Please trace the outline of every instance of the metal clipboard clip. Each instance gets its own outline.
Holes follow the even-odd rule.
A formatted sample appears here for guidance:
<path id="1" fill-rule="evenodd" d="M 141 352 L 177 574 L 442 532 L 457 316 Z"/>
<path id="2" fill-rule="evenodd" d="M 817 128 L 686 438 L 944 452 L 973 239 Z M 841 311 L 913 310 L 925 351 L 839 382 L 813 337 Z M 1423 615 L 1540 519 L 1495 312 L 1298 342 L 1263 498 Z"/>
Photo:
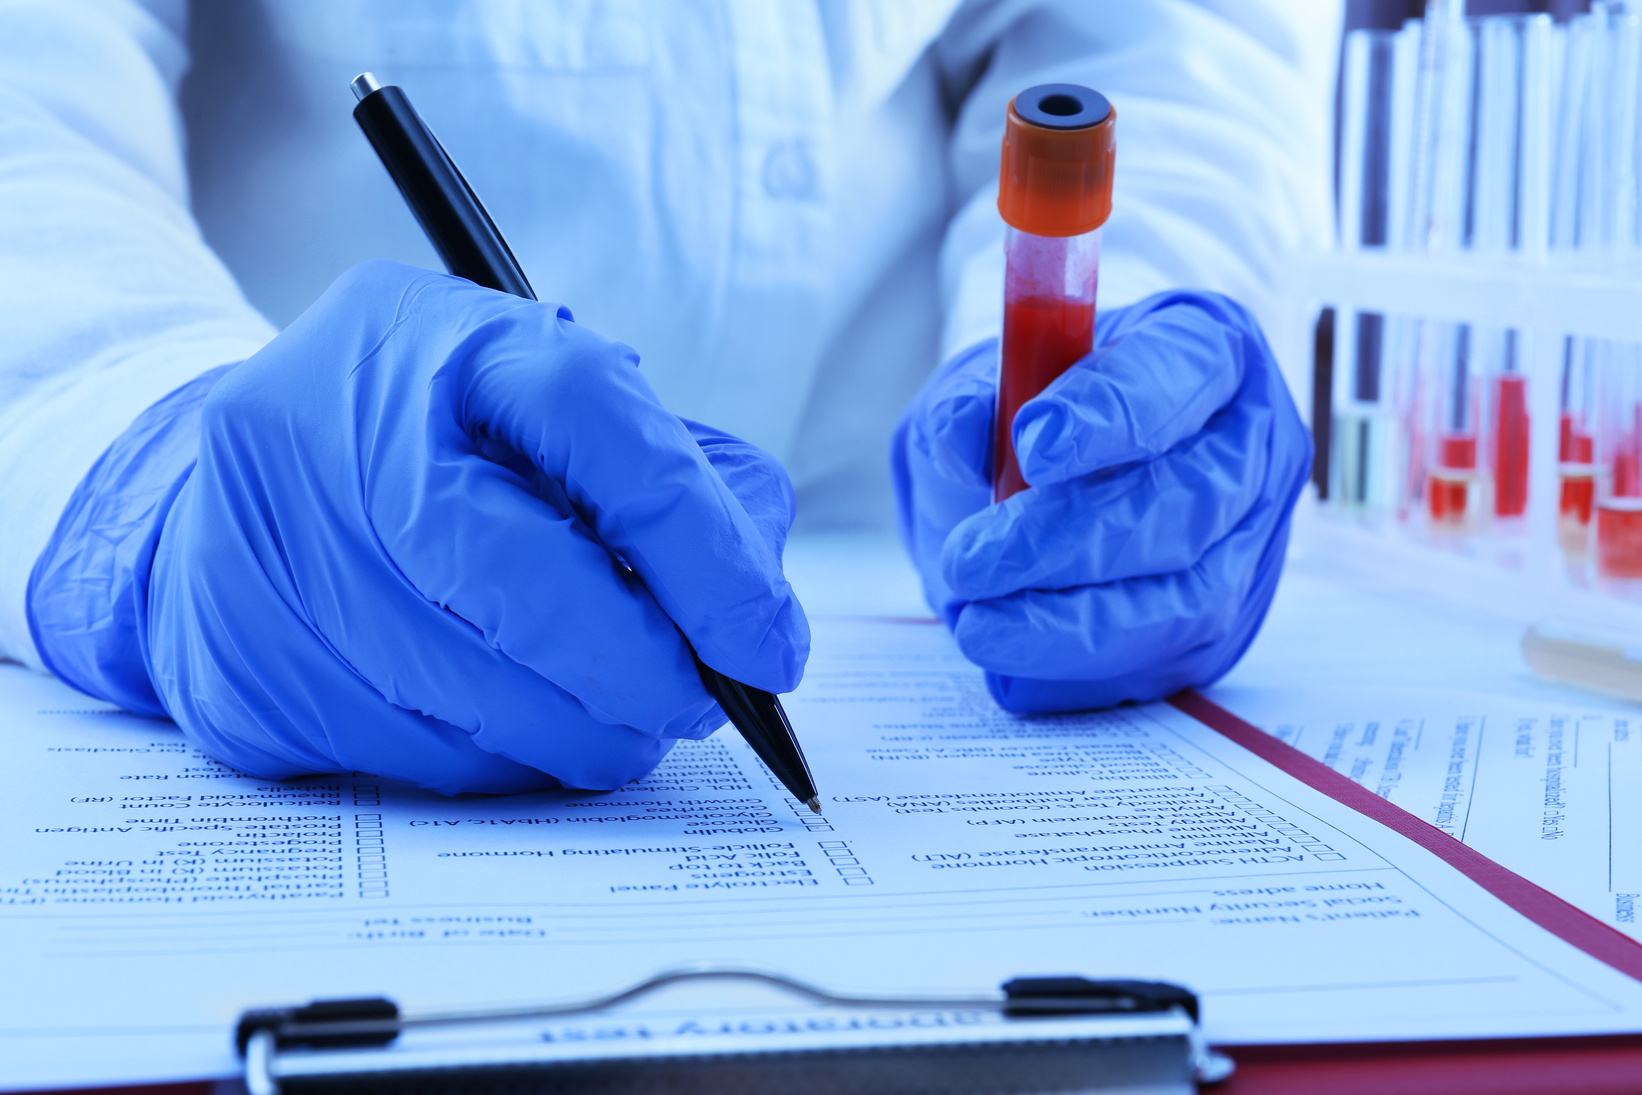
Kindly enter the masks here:
<path id="1" fill-rule="evenodd" d="M 617 1093 L 664 1090 L 669 1095 L 730 1095 L 740 1093 L 888 1095 L 918 1092 L 946 1095 L 1072 1092 L 1181 1095 L 1229 1076 L 1234 1064 L 1201 1041 L 1196 995 L 1172 983 L 1027 976 L 1004 983 L 998 996 L 863 997 L 837 994 L 779 974 L 755 969 L 711 966 L 674 969 L 603 997 L 557 1005 L 404 1014 L 388 999 L 322 1000 L 303 1006 L 246 1011 L 235 1032 L 248 1095 L 296 1095 L 303 1092 L 490 1092 Z M 763 1010 L 751 1021 L 747 1007 L 718 1005 L 622 1018 L 614 1010 L 659 990 L 700 981 L 765 986 L 802 1000 L 805 1006 Z M 563 1024 L 598 1016 L 603 1028 Z"/>

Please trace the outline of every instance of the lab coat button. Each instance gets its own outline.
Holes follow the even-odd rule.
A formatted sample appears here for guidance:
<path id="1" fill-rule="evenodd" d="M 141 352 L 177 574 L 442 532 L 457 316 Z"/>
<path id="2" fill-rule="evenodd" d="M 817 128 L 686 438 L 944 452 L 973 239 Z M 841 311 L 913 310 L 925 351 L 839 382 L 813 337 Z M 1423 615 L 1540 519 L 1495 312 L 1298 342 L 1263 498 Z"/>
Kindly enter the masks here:
<path id="1" fill-rule="evenodd" d="M 765 191 L 771 198 L 807 201 L 816 198 L 817 176 L 816 168 L 802 140 L 774 143 L 765 158 L 762 175 Z"/>

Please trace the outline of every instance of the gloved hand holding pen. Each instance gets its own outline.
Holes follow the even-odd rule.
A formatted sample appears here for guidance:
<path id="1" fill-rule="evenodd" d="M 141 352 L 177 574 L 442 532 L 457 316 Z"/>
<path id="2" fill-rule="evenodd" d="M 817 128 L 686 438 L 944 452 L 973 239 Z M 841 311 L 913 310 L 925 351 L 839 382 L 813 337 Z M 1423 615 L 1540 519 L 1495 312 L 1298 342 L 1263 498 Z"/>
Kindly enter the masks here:
<path id="1" fill-rule="evenodd" d="M 1093 352 L 1021 408 L 1011 426 L 1022 473 L 1032 488 L 991 505 L 992 430 L 997 384 L 997 342 L 985 342 L 955 356 L 931 378 L 900 420 L 892 449 L 901 533 L 923 577 L 927 599 L 948 623 L 965 655 L 987 670 L 988 685 L 1001 706 L 1023 714 L 1063 711 L 1160 698 L 1184 687 L 1209 683 L 1230 669 L 1254 637 L 1276 590 L 1293 504 L 1310 471 L 1311 443 L 1257 324 L 1241 306 L 1214 294 L 1172 291 L 1099 317 Z"/>
<path id="2" fill-rule="evenodd" d="M 264 779 L 359 768 L 442 791 L 515 791 L 556 785 L 611 789 L 653 768 L 675 739 L 703 737 L 725 721 L 698 678 L 685 636 L 706 659 L 747 683 L 780 693 L 796 685 L 808 650 L 807 622 L 781 571 L 781 552 L 794 507 L 781 467 L 750 444 L 668 414 L 648 388 L 632 351 L 574 324 L 567 309 L 520 300 L 444 275 L 382 262 L 355 267 L 267 347 L 243 364 L 202 377 L 146 411 L 81 483 L 33 573 L 29 625 L 46 664 L 72 684 L 142 713 L 171 716 L 213 756 Z"/>

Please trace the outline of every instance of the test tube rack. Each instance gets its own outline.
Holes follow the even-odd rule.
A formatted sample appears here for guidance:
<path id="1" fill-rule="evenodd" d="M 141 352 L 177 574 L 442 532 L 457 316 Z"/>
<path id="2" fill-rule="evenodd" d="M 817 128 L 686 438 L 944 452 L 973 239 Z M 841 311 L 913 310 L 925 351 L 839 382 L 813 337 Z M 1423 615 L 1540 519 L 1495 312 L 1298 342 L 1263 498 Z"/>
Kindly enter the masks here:
<path id="1" fill-rule="evenodd" d="M 1590 13 L 1559 25 L 1543 14 L 1465 20 L 1460 0 L 1428 0 L 1426 15 L 1396 31 L 1354 31 L 1346 40 L 1341 87 L 1336 239 L 1331 249 L 1296 256 L 1287 266 L 1275 348 L 1323 452 L 1314 532 L 1337 539 L 1340 554 L 1372 555 L 1405 574 L 1427 573 L 1534 614 L 1596 619 L 1642 631 L 1642 467 L 1633 452 L 1642 441 L 1642 17 L 1634 6 L 1596 0 Z M 1618 450 L 1584 421 L 1570 438 L 1570 385 L 1583 376 L 1585 408 L 1624 443 Z M 1635 535 L 1597 537 L 1593 505 L 1609 534 L 1629 520 L 1635 498 Z M 1583 489 L 1585 525 L 1577 524 L 1579 489 Z"/>
<path id="2" fill-rule="evenodd" d="M 1378 552 L 1389 569 L 1440 574 L 1445 590 L 1469 580 L 1481 597 L 1498 605 L 1501 593 L 1526 617 L 1568 614 L 1642 628 L 1642 605 L 1629 583 L 1604 581 L 1587 565 L 1571 565 L 1558 535 L 1559 374 L 1568 336 L 1642 342 L 1642 269 L 1630 275 L 1571 261 L 1486 261 L 1471 256 L 1434 257 L 1363 249 L 1315 253 L 1296 257 L 1288 268 L 1288 320 L 1279 352 L 1299 405 L 1334 415 L 1329 429 L 1313 433 L 1332 449 L 1333 498 L 1322 500 L 1313 531 L 1349 553 Z M 1350 373 L 1351 316 L 1365 314 L 1517 329 L 1522 370 L 1527 379 L 1530 454 L 1526 513 L 1520 523 L 1508 530 L 1483 526 L 1450 535 L 1431 532 L 1425 512 L 1385 487 L 1357 490 L 1355 498 L 1340 498 L 1340 480 L 1349 474 L 1388 481 L 1407 471 L 1393 435 L 1381 439 L 1378 468 L 1341 468 L 1341 456 L 1351 450 L 1363 455 L 1372 446 L 1340 440 L 1344 428 L 1368 429 L 1368 417 L 1333 413 L 1334 399 L 1315 400 L 1316 321 L 1326 308 L 1335 314 L 1334 377 Z M 1391 435 L 1398 429 L 1394 421 L 1381 428 Z"/>

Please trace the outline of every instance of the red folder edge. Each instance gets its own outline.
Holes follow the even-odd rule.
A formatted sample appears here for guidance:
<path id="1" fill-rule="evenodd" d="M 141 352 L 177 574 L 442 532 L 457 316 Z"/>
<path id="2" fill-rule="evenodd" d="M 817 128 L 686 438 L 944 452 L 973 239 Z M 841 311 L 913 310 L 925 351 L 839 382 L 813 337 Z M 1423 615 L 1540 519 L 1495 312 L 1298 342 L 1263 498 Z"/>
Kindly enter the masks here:
<path id="1" fill-rule="evenodd" d="M 1426 1095 L 1616 1095 L 1642 1092 L 1642 1034 L 1632 1035 L 1485 1040 L 1241 1046 L 1220 1047 L 1239 1063 L 1231 1080 L 1212 1089 L 1220 1095 Z M 1168 698 L 1167 703 L 1298 780 L 1421 845 L 1538 926 L 1615 969 L 1642 982 L 1642 945 L 1376 794 L 1190 689 Z"/>

